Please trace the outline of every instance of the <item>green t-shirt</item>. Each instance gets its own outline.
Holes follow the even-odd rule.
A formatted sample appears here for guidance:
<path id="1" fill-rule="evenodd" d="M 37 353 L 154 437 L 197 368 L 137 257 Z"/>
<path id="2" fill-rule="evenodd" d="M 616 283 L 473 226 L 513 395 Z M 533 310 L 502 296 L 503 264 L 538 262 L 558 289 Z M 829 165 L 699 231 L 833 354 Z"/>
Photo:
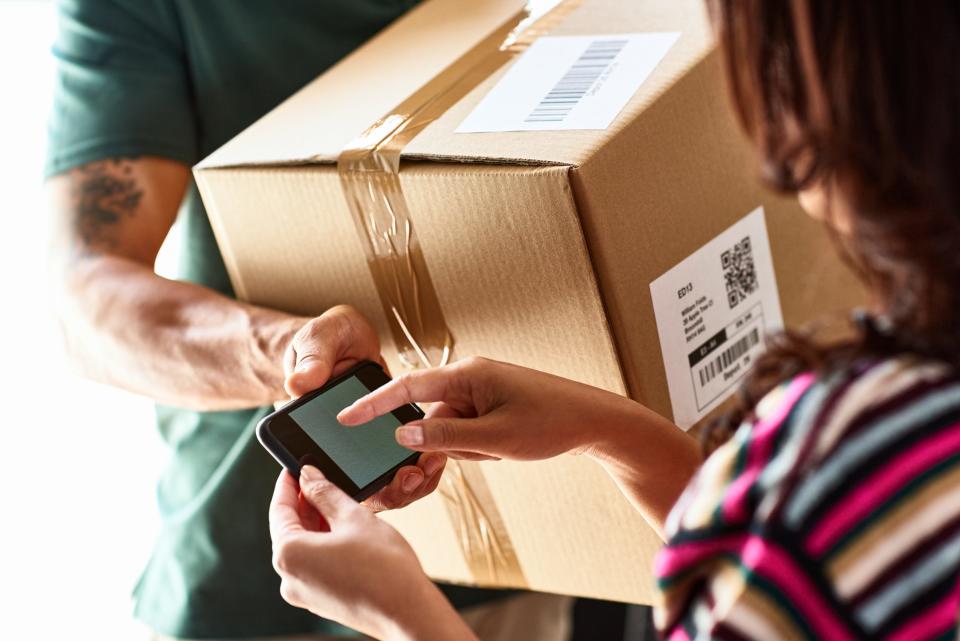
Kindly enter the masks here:
<path id="1" fill-rule="evenodd" d="M 408 9 L 417 0 L 65 0 L 60 3 L 60 31 L 54 50 L 58 63 L 46 175 L 53 175 L 84 163 L 117 156 L 156 155 L 194 164 Z M 266 510 L 279 467 L 256 442 L 253 428 L 268 408 L 226 412 L 197 412 L 158 406 L 158 427 L 172 454 L 157 489 L 163 525 L 151 559 L 135 591 L 137 616 L 157 632 L 181 638 L 242 637 L 343 632 L 341 628 L 285 604 L 279 596 L 279 580 L 272 569 Z M 181 277 L 232 296 L 232 290 L 197 190 L 191 186 L 181 216 Z M 448 595 L 459 606 L 480 602 L 498 593 L 448 588 Z"/>

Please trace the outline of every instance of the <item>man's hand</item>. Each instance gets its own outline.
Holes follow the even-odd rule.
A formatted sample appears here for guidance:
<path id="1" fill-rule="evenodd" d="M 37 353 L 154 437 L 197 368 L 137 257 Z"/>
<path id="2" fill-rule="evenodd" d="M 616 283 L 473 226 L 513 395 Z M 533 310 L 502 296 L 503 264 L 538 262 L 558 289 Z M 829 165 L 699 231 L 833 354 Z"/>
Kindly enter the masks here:
<path id="1" fill-rule="evenodd" d="M 281 578 L 281 594 L 286 601 L 325 618 L 333 619 L 376 638 L 391 641 L 422 639 L 469 641 L 475 637 L 424 573 L 412 549 L 399 533 L 354 501 L 312 467 L 305 465 L 299 483 L 285 471 L 279 476 L 270 509 L 270 528 L 273 541 L 274 565 Z"/>
<path id="2" fill-rule="evenodd" d="M 340 305 L 304 324 L 291 341 L 283 361 L 286 377 L 285 388 L 291 397 L 298 397 L 322 386 L 329 380 L 362 361 L 375 361 L 386 367 L 381 355 L 378 335 L 366 319 L 352 307 Z M 365 502 L 372 510 L 378 511 L 403 507 L 432 492 L 438 485 L 447 459 L 442 453 L 430 453 L 421 456 L 416 465 L 401 467 L 389 484 Z"/>
<path id="3" fill-rule="evenodd" d="M 305 323 L 294 336 L 286 350 L 283 365 L 286 377 L 285 388 L 289 395 L 295 398 L 322 386 L 330 379 L 362 361 L 375 361 L 385 367 L 380 351 L 380 342 L 376 331 L 363 316 L 352 307 L 340 305 Z"/>

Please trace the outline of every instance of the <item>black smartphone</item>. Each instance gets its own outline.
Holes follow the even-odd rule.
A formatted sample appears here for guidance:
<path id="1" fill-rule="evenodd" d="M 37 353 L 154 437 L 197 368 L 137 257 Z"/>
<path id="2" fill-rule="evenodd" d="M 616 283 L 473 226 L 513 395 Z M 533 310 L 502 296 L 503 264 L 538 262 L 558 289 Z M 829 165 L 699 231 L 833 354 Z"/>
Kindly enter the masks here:
<path id="1" fill-rule="evenodd" d="M 390 482 L 400 467 L 415 464 L 420 454 L 397 444 L 394 430 L 401 425 L 424 417 L 424 413 L 415 405 L 406 405 L 362 425 L 347 427 L 337 421 L 337 414 L 358 399 L 388 382 L 390 378 L 377 363 L 362 362 L 330 381 L 326 385 L 291 402 L 263 418 L 257 428 L 258 439 L 277 461 L 298 478 L 301 466 L 309 464 L 316 467 L 330 480 L 359 502 L 374 494 Z"/>

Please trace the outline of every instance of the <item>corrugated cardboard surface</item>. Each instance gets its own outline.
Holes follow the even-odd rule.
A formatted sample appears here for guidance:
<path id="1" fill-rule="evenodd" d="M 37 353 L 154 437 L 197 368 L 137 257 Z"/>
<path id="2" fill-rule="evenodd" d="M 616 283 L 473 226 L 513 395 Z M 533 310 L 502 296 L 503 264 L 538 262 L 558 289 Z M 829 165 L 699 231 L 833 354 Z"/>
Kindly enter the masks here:
<path id="1" fill-rule="evenodd" d="M 460 357 L 476 354 L 516 362 L 635 397 L 668 416 L 670 408 L 649 291 L 650 282 L 759 204 L 765 206 L 785 319 L 792 324 L 852 303 L 857 293 L 819 229 L 789 201 L 772 197 L 759 187 L 747 146 L 728 113 L 699 0 L 588 0 L 559 27 L 558 33 L 606 33 L 681 30 L 682 37 L 609 130 L 600 132 L 539 132 L 455 135 L 453 129 L 497 78 L 491 78 L 459 102 L 408 147 L 400 177 L 426 261 Z M 317 314 L 335 304 L 350 303 L 370 318 L 386 342 L 391 335 L 331 160 L 340 146 L 514 13 L 520 2 L 463 3 L 458 0 L 430 0 L 197 167 L 196 176 L 238 296 L 248 301 L 305 314 Z M 529 588 L 635 602 L 649 602 L 652 595 L 651 562 L 660 542 L 598 466 L 585 459 L 565 457 L 543 463 L 481 463 L 484 476 L 516 549 Z M 386 517 L 410 539 L 432 577 L 468 583 L 472 578 L 442 502 L 435 496 Z M 388 341 L 385 354 L 395 372 L 401 368 Z M 409 162 L 419 156 L 436 162 Z"/>
<path id="2" fill-rule="evenodd" d="M 403 189 L 416 218 L 417 232 L 460 356 L 479 354 L 532 366 L 621 393 L 625 391 L 583 238 L 565 167 L 517 167 L 421 163 L 405 167 L 401 175 Z M 210 212 L 238 296 L 267 306 L 314 315 L 338 303 L 352 303 L 372 320 L 385 338 L 389 333 L 357 234 L 344 203 L 335 169 L 328 167 L 296 166 L 288 167 L 215 169 L 197 173 L 204 201 L 215 203 Z M 396 358 L 388 346 L 387 359 Z"/>
<path id="3" fill-rule="evenodd" d="M 569 167 L 519 167 L 422 163 L 404 167 L 402 182 L 448 323 L 457 340 L 456 355 L 483 355 L 541 369 L 621 393 L 625 391 L 569 184 Z M 210 169 L 197 173 L 206 202 L 217 202 L 210 212 L 239 296 L 266 306 L 315 315 L 335 304 L 349 301 L 374 321 L 383 337 L 390 336 L 360 244 L 340 193 L 336 171 L 329 167 L 291 167 Z M 530 588 L 644 602 L 650 599 L 650 582 L 643 579 L 659 544 L 655 536 L 598 465 L 572 456 L 535 464 L 483 463 L 486 480 L 509 531 Z M 411 508 L 385 516 L 409 538 L 431 576 L 468 584 L 472 579 L 441 501 L 435 495 Z M 392 349 L 386 355 L 394 372 L 402 369 Z"/>

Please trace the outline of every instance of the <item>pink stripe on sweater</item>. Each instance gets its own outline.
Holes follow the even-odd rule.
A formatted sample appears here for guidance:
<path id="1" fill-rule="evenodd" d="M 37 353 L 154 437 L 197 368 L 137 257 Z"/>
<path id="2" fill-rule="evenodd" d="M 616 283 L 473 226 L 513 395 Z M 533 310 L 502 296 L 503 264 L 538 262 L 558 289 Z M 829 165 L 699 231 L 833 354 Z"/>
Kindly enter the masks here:
<path id="1" fill-rule="evenodd" d="M 738 557 L 744 565 L 773 583 L 790 601 L 793 606 L 821 638 L 839 641 L 853 638 L 843 624 L 834 615 L 821 599 L 819 588 L 812 584 L 786 553 L 771 543 L 757 536 L 731 536 L 711 541 L 689 543 L 667 548 L 659 554 L 654 568 L 658 577 L 664 577 L 671 573 L 705 564 L 708 559 L 722 553 L 730 553 Z M 705 572 L 710 570 L 706 567 L 700 567 Z"/>
<path id="2" fill-rule="evenodd" d="M 674 628 L 667 638 L 668 641 L 692 641 L 682 626 L 679 626 Z"/>
<path id="3" fill-rule="evenodd" d="M 722 501 L 722 512 L 726 522 L 738 522 L 746 520 L 748 512 L 745 498 L 771 456 L 774 441 L 781 426 L 797 402 L 815 381 L 815 375 L 808 373 L 795 377 L 784 392 L 774 412 L 769 416 L 758 422 L 752 431 L 747 458 L 747 463 L 743 471 L 730 485 Z"/>
<path id="4" fill-rule="evenodd" d="M 927 469 L 956 454 L 960 449 L 960 424 L 952 426 L 940 434 L 925 440 L 902 454 L 866 480 L 857 483 L 856 488 L 842 499 L 816 526 L 806 542 L 806 548 L 813 555 L 821 554 L 851 528 L 888 500 L 907 483 Z"/>
<path id="5" fill-rule="evenodd" d="M 933 606 L 915 616 L 909 621 L 888 636 L 886 641 L 914 641 L 933 638 L 955 628 L 957 619 L 957 610 L 960 605 L 960 595 L 956 589 L 952 593 Z"/>
<path id="6" fill-rule="evenodd" d="M 845 626 L 822 600 L 820 589 L 812 583 L 787 554 L 764 539 L 752 535 L 744 547 L 741 556 L 743 563 L 769 579 L 784 593 L 793 606 L 814 630 L 818 638 L 842 641 L 854 638 Z"/>
<path id="7" fill-rule="evenodd" d="M 675 546 L 669 545 L 661 550 L 654 560 L 654 575 L 659 578 L 667 578 L 676 572 L 686 570 L 710 557 L 738 549 L 744 540 L 743 536 L 738 534 L 730 536 L 686 543 Z"/>

